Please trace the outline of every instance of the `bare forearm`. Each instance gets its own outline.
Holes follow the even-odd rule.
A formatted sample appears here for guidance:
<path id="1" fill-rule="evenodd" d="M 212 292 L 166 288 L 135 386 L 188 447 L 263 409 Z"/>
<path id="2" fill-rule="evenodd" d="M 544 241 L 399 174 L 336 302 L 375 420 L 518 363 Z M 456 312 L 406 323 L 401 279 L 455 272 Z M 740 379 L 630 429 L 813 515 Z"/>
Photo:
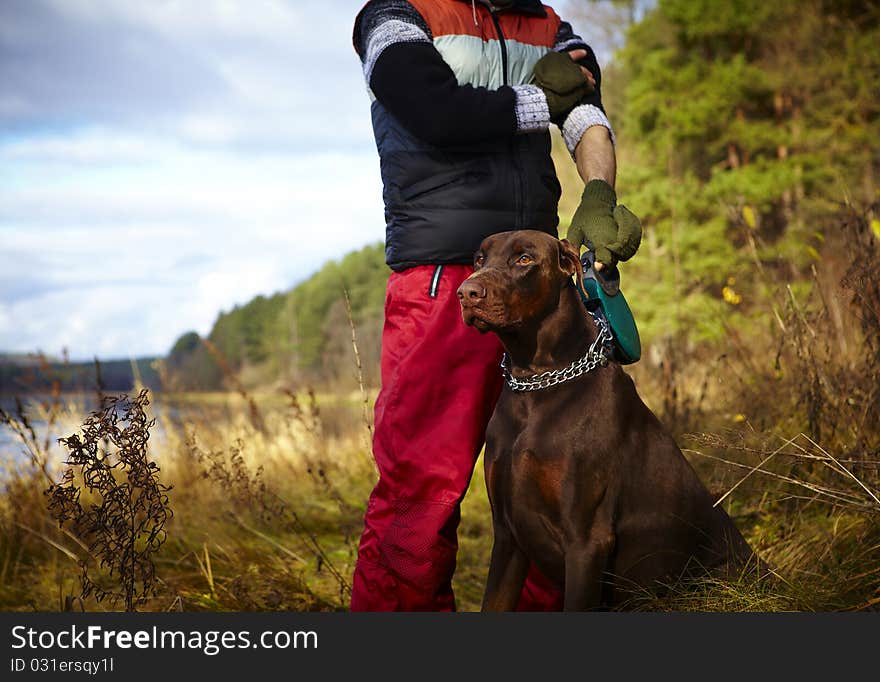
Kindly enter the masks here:
<path id="1" fill-rule="evenodd" d="M 616 174 L 616 161 L 615 150 L 608 129 L 600 125 L 595 125 L 586 129 L 580 141 L 575 149 L 574 157 L 579 174 L 585 183 L 598 179 L 603 180 L 613 187 L 615 186 Z"/>

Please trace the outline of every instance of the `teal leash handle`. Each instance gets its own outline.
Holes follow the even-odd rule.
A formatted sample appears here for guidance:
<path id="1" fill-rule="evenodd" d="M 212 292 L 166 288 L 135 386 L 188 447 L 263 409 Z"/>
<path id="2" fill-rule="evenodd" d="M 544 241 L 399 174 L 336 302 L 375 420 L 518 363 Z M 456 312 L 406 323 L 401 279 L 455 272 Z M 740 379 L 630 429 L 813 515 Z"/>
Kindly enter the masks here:
<path id="1" fill-rule="evenodd" d="M 612 297 L 617 295 L 620 289 L 620 273 L 617 266 L 609 267 L 604 267 L 600 273 L 595 268 L 595 253 L 589 249 L 581 256 L 581 261 L 585 277 L 589 276 L 596 281 L 606 295 Z"/>
<path id="2" fill-rule="evenodd" d="M 588 249 L 581 257 L 581 263 L 583 270 L 584 288 L 588 296 L 588 300 L 581 291 L 581 296 L 588 309 L 592 309 L 597 301 L 612 331 L 616 359 L 622 364 L 631 364 L 639 360 L 641 355 L 640 339 L 636 323 L 625 297 L 620 289 L 620 274 L 617 267 L 603 269 L 601 273 L 595 270 L 595 253 Z"/>

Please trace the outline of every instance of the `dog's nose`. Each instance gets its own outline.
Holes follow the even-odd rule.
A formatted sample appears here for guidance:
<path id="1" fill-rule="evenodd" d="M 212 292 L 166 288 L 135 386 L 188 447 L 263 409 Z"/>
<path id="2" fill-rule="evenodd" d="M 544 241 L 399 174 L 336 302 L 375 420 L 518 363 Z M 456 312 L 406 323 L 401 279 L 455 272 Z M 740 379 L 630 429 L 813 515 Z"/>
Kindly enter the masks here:
<path id="1" fill-rule="evenodd" d="M 457 291 L 457 294 L 461 302 L 476 300 L 485 298 L 486 294 L 486 289 L 478 282 L 471 279 L 467 279 L 461 284 Z"/>

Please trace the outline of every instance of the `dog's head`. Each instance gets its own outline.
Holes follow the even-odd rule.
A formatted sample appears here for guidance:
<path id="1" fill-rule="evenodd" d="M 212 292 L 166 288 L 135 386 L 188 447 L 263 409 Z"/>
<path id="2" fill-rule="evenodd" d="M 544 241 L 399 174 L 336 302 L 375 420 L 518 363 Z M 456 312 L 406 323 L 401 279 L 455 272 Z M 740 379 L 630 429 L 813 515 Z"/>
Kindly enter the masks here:
<path id="1" fill-rule="evenodd" d="M 542 319 L 558 305 L 561 289 L 571 285 L 571 276 L 581 273 L 577 249 L 566 240 L 559 240 L 541 231 L 521 230 L 496 234 L 484 239 L 474 258 L 474 273 L 462 283 L 457 292 L 461 305 L 464 322 L 482 332 L 492 331 L 501 332 L 525 326 L 534 321 Z"/>

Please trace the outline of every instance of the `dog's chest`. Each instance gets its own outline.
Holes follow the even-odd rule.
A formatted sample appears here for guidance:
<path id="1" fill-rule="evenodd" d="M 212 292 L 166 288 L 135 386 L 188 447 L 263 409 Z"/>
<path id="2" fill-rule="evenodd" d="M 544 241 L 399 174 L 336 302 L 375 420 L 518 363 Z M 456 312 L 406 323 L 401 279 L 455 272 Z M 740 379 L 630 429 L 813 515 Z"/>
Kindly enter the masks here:
<path id="1" fill-rule="evenodd" d="M 550 405 L 536 405 L 523 395 L 512 400 L 503 394 L 487 429 L 486 462 L 496 462 L 506 474 L 498 483 L 510 485 L 522 478 L 534 478 L 538 480 L 553 478 L 553 471 L 562 466 L 562 461 L 568 454 L 566 445 L 559 439 L 558 428 L 559 424 Z"/>
<path id="2" fill-rule="evenodd" d="M 494 520 L 508 528 L 518 544 L 533 561 L 539 561 L 541 570 L 551 578 L 560 573 L 564 542 L 563 521 L 567 513 L 565 499 L 565 470 L 561 459 L 544 455 L 541 447 L 527 437 L 520 437 L 510 449 L 494 458 L 486 457 L 487 486 L 492 503 Z"/>
<path id="3" fill-rule="evenodd" d="M 556 445 L 555 439 L 547 435 L 540 422 L 515 424 L 506 423 L 514 429 L 505 428 L 502 433 L 493 432 L 487 442 L 486 461 L 487 486 L 494 505 L 512 524 L 520 524 L 524 518 L 537 513 L 547 519 L 559 519 L 569 460 Z"/>
<path id="4" fill-rule="evenodd" d="M 559 548 L 562 541 L 562 528 L 572 526 L 562 520 L 579 515 L 580 486 L 585 474 L 584 441 L 571 437 L 576 423 L 578 432 L 589 433 L 588 428 L 580 426 L 588 419 L 579 401 L 573 399 L 569 392 L 555 391 L 533 397 L 529 396 L 503 394 L 489 426 L 485 459 L 487 485 L 496 519 L 509 527 L 523 546 L 541 538 L 542 552 L 552 551 L 544 542 Z"/>

